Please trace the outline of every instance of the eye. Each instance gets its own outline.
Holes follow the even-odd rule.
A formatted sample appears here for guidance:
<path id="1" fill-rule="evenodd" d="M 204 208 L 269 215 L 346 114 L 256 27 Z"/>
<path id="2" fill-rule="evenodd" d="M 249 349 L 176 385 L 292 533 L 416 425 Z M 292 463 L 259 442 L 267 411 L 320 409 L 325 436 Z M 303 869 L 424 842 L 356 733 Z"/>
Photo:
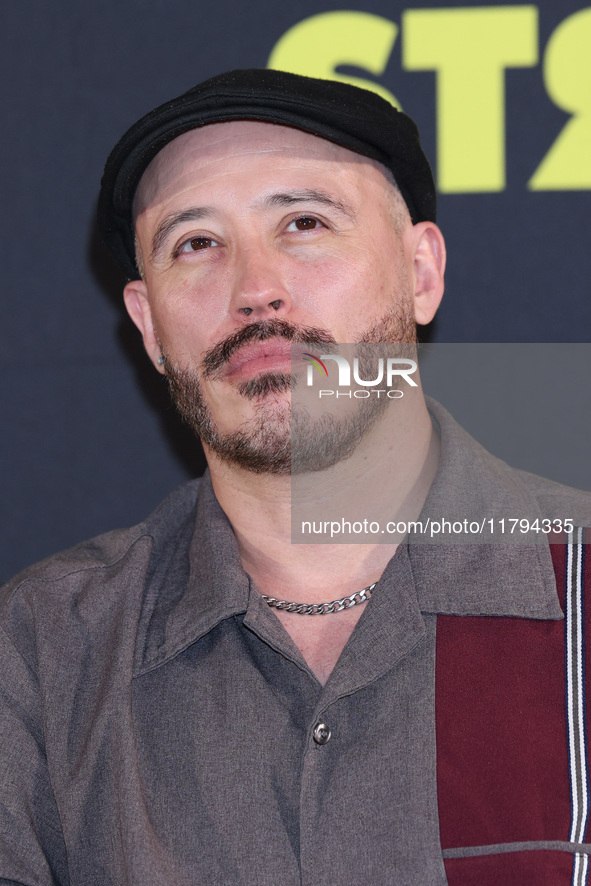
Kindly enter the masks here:
<path id="1" fill-rule="evenodd" d="M 308 216 L 301 216 L 291 221 L 286 228 L 286 232 L 292 232 L 295 230 L 303 232 L 313 230 L 320 227 L 325 227 L 317 218 Z"/>
<path id="2" fill-rule="evenodd" d="M 175 255 L 185 254 L 210 248 L 214 246 L 219 246 L 218 242 L 209 237 L 203 236 L 197 236 L 183 242 L 175 251 Z"/>

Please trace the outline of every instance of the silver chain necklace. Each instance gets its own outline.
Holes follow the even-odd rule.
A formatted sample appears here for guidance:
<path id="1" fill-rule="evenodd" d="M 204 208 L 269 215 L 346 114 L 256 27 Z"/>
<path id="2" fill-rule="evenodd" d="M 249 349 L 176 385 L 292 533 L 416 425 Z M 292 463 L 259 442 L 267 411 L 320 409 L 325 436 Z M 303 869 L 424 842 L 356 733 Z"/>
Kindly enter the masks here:
<path id="1" fill-rule="evenodd" d="M 265 595 L 261 596 L 269 606 L 285 611 L 301 614 L 324 614 L 342 611 L 358 604 L 366 602 L 370 599 L 377 582 L 374 583 L 358 592 L 343 598 L 328 603 L 314 604 L 300 604 L 293 602 L 289 602 Z"/>

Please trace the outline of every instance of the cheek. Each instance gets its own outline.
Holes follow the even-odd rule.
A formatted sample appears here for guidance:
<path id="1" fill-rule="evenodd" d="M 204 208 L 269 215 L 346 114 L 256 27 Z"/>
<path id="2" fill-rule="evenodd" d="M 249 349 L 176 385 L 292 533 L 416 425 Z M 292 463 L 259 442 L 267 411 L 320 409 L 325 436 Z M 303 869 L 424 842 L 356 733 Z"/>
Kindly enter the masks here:
<path id="1" fill-rule="evenodd" d="M 344 335 L 358 329 L 360 320 L 371 315 L 380 316 L 398 299 L 402 281 L 395 272 L 397 258 L 390 243 L 388 252 L 363 244 L 352 243 L 335 255 L 323 259 L 298 271 L 290 283 L 290 290 L 295 297 L 294 302 L 306 311 L 318 325 L 330 328 L 343 341 L 347 341 Z"/>
<path id="2" fill-rule="evenodd" d="M 152 312 L 154 328 L 167 354 L 180 365 L 188 365 L 201 360 L 208 349 L 219 340 L 227 314 L 227 305 L 219 287 L 202 280 L 197 282 L 187 279 L 183 279 L 171 285 L 167 285 L 165 294 L 161 292 L 153 299 Z"/>

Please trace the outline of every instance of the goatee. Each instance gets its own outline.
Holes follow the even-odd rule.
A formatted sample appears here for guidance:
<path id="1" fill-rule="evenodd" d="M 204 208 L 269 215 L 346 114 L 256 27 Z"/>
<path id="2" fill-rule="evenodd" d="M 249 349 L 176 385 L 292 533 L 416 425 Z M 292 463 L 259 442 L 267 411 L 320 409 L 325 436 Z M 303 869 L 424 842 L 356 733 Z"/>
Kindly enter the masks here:
<path id="1" fill-rule="evenodd" d="M 350 456 L 367 433 L 374 425 L 390 401 L 376 397 L 357 402 L 358 408 L 339 418 L 327 413 L 312 421 L 306 408 L 273 396 L 294 390 L 297 383 L 292 373 L 278 372 L 262 373 L 242 383 L 237 390 L 253 403 L 254 416 L 232 433 L 220 433 L 205 397 L 202 379 L 215 378 L 239 348 L 251 342 L 279 338 L 309 346 L 321 344 L 328 350 L 335 350 L 336 340 L 322 328 L 304 326 L 277 319 L 250 324 L 229 336 L 210 350 L 203 360 L 201 373 L 173 366 L 163 350 L 164 363 L 172 398 L 181 415 L 205 445 L 224 462 L 258 474 L 286 475 L 324 470 Z M 374 354 L 369 343 L 381 344 L 416 343 L 416 333 L 414 319 L 408 304 L 397 310 L 390 311 L 360 337 L 359 352 L 360 363 Z"/>

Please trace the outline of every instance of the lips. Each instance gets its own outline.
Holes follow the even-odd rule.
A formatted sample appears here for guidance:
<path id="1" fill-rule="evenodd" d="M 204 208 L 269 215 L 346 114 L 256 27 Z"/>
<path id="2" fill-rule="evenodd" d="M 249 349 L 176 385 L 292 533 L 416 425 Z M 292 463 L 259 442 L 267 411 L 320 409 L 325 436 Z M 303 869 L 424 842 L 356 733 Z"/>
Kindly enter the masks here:
<path id="1" fill-rule="evenodd" d="M 298 359 L 305 349 L 303 345 L 295 345 L 289 341 L 278 339 L 269 339 L 264 341 L 250 343 L 238 349 L 227 362 L 219 377 L 225 378 L 240 379 L 249 378 L 262 372 L 270 372 L 274 371 L 291 372 L 293 361 Z"/>

